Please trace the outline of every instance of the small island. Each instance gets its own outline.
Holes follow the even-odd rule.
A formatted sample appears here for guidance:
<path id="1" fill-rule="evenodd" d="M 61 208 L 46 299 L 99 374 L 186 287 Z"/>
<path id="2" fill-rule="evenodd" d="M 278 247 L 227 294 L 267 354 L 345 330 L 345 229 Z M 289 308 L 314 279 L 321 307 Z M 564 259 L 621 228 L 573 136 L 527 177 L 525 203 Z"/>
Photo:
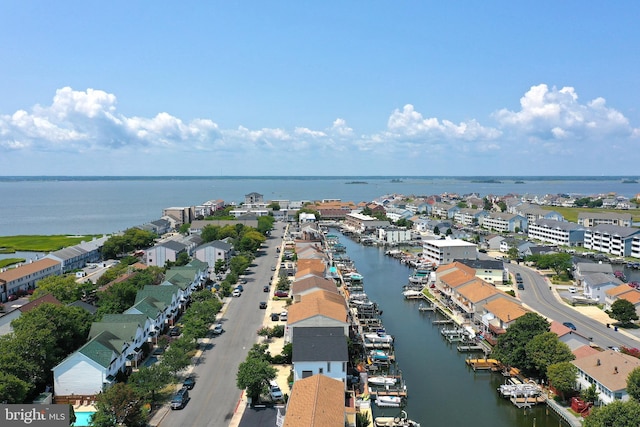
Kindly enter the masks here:
<path id="1" fill-rule="evenodd" d="M 634 179 L 623 179 L 622 182 L 624 184 L 637 184 L 638 182 L 638 180 Z"/>
<path id="2" fill-rule="evenodd" d="M 470 182 L 477 183 L 494 183 L 499 184 L 503 183 L 499 180 L 493 179 L 487 179 L 485 180 L 473 180 Z"/>
<path id="3" fill-rule="evenodd" d="M 351 182 L 346 182 L 346 184 L 368 184 L 368 182 L 364 181 L 349 181 Z"/>
<path id="4" fill-rule="evenodd" d="M 395 178 L 397 179 L 393 179 L 392 178 L 391 183 L 400 183 L 404 182 L 400 179 L 399 179 Z"/>
<path id="5" fill-rule="evenodd" d="M 514 184 L 523 184 L 526 182 L 519 180 L 514 182 L 516 183 Z"/>

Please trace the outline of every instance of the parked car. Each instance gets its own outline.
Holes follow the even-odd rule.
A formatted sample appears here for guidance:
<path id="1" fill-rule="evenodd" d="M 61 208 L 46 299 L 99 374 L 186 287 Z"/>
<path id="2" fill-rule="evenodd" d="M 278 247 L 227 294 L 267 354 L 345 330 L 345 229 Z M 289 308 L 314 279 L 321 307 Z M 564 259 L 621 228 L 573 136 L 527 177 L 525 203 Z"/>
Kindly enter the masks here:
<path id="1" fill-rule="evenodd" d="M 271 268 L 271 271 L 275 271 L 276 269 L 275 265 L 274 267 L 273 265 Z"/>
<path id="2" fill-rule="evenodd" d="M 279 313 L 272 313 L 271 316 L 271 320 L 274 321 L 278 321 L 280 320 L 280 316 Z"/>
<path id="3" fill-rule="evenodd" d="M 235 289 L 241 291 L 239 292 L 243 292 L 244 289 L 242 285 L 237 285 L 235 288 Z"/>
<path id="4" fill-rule="evenodd" d="M 276 297 L 282 298 L 286 298 L 288 297 L 288 293 L 286 291 L 278 290 L 274 293 L 275 298 Z"/>
<path id="5" fill-rule="evenodd" d="M 183 382 L 183 388 L 190 390 L 194 388 L 196 382 L 194 377 L 192 376 L 188 376 Z"/>
<path id="6" fill-rule="evenodd" d="M 570 293 L 576 293 L 577 291 L 578 290 L 574 287 L 570 287 L 569 290 Z"/>
<path id="7" fill-rule="evenodd" d="M 283 394 L 276 381 L 272 380 L 271 380 L 269 384 L 270 391 L 270 395 L 273 400 L 280 400 L 283 398 Z"/>
<path id="8" fill-rule="evenodd" d="M 259 308 L 262 309 L 266 309 L 267 307 L 267 302 L 263 301 L 262 300 L 259 304 Z"/>
<path id="9" fill-rule="evenodd" d="M 216 323 L 214 327 L 213 332 L 214 335 L 219 335 L 223 333 L 221 332 L 224 332 L 223 328 L 221 323 Z"/>
<path id="10" fill-rule="evenodd" d="M 269 292 L 270 290 L 270 286 L 266 285 L 264 286 L 263 287 L 263 292 Z"/>
<path id="11" fill-rule="evenodd" d="M 281 322 L 282 321 L 287 321 L 288 316 L 288 312 L 286 311 L 282 311 L 279 316 Z"/>
<path id="12" fill-rule="evenodd" d="M 189 399 L 189 393 L 187 388 L 181 388 L 173 397 L 171 401 L 171 409 L 181 409 L 185 406 Z"/>
<path id="13" fill-rule="evenodd" d="M 517 289 L 520 290 L 524 290 L 524 284 L 522 283 L 518 283 L 517 285 Z"/>
<path id="14" fill-rule="evenodd" d="M 241 291 L 237 289 L 234 289 L 233 293 L 232 291 L 232 296 L 235 297 L 240 297 L 241 295 Z"/>
<path id="15" fill-rule="evenodd" d="M 173 326 L 169 331 L 169 336 L 176 337 L 181 335 L 181 328 L 177 326 Z"/>

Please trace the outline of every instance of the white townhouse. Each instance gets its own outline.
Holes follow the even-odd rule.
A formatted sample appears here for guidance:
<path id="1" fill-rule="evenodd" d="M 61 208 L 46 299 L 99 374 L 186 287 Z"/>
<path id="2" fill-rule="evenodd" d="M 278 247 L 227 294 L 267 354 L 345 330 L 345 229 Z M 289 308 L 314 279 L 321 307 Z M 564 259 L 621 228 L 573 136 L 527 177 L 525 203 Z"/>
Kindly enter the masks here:
<path id="1" fill-rule="evenodd" d="M 528 226 L 526 218 L 520 215 L 515 214 L 503 213 L 504 212 L 498 213 L 493 212 L 482 218 L 480 225 L 484 228 L 497 231 L 498 232 L 515 232 L 517 228 L 522 231 L 526 231 Z"/>
<path id="2" fill-rule="evenodd" d="M 409 229 L 397 227 L 385 227 L 378 229 L 378 240 L 386 244 L 392 245 L 403 242 L 409 242 L 412 238 L 411 230 Z"/>
<path id="3" fill-rule="evenodd" d="M 164 267 L 168 261 L 175 262 L 177 259 L 179 254 L 183 252 L 187 252 L 187 245 L 173 240 L 169 240 L 146 250 L 145 252 L 146 258 L 146 266 L 153 266 Z"/>
<path id="4" fill-rule="evenodd" d="M 488 215 L 489 212 L 482 210 L 467 208 L 463 208 L 454 213 L 454 221 L 459 224 L 467 226 L 478 224 L 480 224 L 482 218 Z"/>
<path id="5" fill-rule="evenodd" d="M 626 401 L 631 400 L 626 388 L 626 382 L 629 375 L 634 369 L 640 367 L 640 359 L 618 352 L 611 350 L 604 351 L 582 357 L 570 362 L 578 368 L 577 386 L 578 390 L 585 390 L 595 384 L 599 403 L 605 405 L 613 402 L 617 400 Z"/>
<path id="6" fill-rule="evenodd" d="M 640 238 L 640 229 L 629 227 L 623 227 L 614 225 L 602 224 L 585 230 L 584 247 L 593 250 L 611 254 L 619 257 L 631 256 L 632 252 L 634 238 Z"/>
<path id="7" fill-rule="evenodd" d="M 101 249 L 104 244 L 109 238 L 107 235 L 100 238 L 95 238 L 88 242 L 84 241 L 76 245 L 68 247 L 52 252 L 45 256 L 45 258 L 53 259 L 60 262 L 62 266 L 62 272 L 65 273 L 85 267 L 86 263 L 96 262 L 101 259 Z"/>
<path id="8" fill-rule="evenodd" d="M 379 227 L 385 227 L 390 225 L 389 221 L 385 221 L 379 220 L 377 218 L 357 212 L 351 212 L 346 215 L 344 221 L 345 227 L 354 231 L 360 233 L 364 232 L 368 230 L 374 230 Z"/>
<path id="9" fill-rule="evenodd" d="M 533 222 L 529 222 L 528 235 L 528 239 L 534 239 L 553 244 L 563 246 L 582 246 L 584 242 L 584 237 L 586 228 L 578 224 L 569 222 L 546 219 L 538 219 Z"/>
<path id="10" fill-rule="evenodd" d="M 455 260 L 470 259 L 472 260 L 477 259 L 477 248 L 475 244 L 458 239 L 441 239 L 439 240 L 427 240 L 423 241 L 423 252 L 422 252 L 424 261 L 435 265 L 450 264 Z"/>
<path id="11" fill-rule="evenodd" d="M 210 269 L 214 268 L 217 261 L 222 260 L 227 266 L 231 259 L 233 252 L 233 247 L 231 244 L 221 240 L 216 240 L 203 244 L 196 248 L 194 256 L 198 260 L 207 263 Z"/>
<path id="12" fill-rule="evenodd" d="M 50 276 L 62 274 L 62 266 L 59 261 L 49 258 L 41 258 L 43 259 L 20 265 L 14 268 L 0 269 L 0 301 L 6 302 L 11 295 L 15 295 L 21 292 L 25 292 L 31 289 L 34 289 L 37 281 Z"/>
<path id="13" fill-rule="evenodd" d="M 440 202 L 435 202 L 431 207 L 431 216 L 443 219 L 453 219 L 456 213 L 461 209 L 457 206 L 446 203 Z"/>

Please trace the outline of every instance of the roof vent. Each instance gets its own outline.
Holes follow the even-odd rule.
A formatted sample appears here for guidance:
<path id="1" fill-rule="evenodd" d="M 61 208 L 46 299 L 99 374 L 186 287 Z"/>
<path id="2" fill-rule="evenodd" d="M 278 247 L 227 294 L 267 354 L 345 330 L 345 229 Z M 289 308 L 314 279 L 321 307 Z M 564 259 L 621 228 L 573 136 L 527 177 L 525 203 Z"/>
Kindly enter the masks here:
<path id="1" fill-rule="evenodd" d="M 601 364 L 601 362 L 599 358 L 598 357 L 596 364 L 596 366 L 600 366 Z"/>
<path id="2" fill-rule="evenodd" d="M 614 368 L 614 374 L 617 374 L 618 373 L 618 369 L 616 365 Z"/>

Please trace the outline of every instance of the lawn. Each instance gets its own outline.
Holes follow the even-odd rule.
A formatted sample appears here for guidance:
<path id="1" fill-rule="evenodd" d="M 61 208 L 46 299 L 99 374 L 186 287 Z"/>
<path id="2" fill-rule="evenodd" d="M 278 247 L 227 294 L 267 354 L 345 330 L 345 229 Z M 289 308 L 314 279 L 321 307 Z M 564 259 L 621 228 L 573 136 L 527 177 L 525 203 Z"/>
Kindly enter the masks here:
<path id="1" fill-rule="evenodd" d="M 0 249 L 8 249 L 14 251 L 50 252 L 81 243 L 83 241 L 89 241 L 93 239 L 93 235 L 80 236 L 58 235 L 18 235 L 16 236 L 0 236 Z"/>
<path id="2" fill-rule="evenodd" d="M 581 212 L 598 213 L 602 213 L 606 212 L 619 214 L 626 213 L 631 213 L 633 222 L 637 222 L 640 221 L 640 212 L 637 210 L 632 210 L 624 211 L 617 209 L 589 208 L 576 207 L 574 208 L 567 207 L 545 206 L 539 206 L 543 209 L 551 211 L 555 211 L 561 214 L 568 221 L 577 223 L 578 219 L 578 214 Z"/>
<path id="3" fill-rule="evenodd" d="M 24 258 L 8 258 L 6 259 L 1 259 L 0 262 L 0 268 L 2 268 L 15 264 L 24 262 L 27 260 Z"/>

